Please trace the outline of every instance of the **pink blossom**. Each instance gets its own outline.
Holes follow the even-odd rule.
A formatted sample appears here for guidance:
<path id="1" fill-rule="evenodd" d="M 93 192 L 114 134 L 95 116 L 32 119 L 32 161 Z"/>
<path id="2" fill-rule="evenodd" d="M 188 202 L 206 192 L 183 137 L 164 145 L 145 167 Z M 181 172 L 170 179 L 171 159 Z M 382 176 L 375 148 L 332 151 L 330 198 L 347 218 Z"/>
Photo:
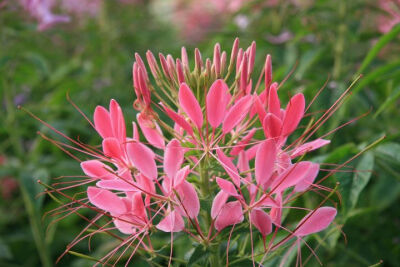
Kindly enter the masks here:
<path id="1" fill-rule="evenodd" d="M 391 30 L 396 24 L 400 23 L 400 1 L 398 0 L 379 0 L 378 3 L 379 7 L 381 8 L 384 13 L 379 15 L 378 20 L 378 28 L 380 32 L 385 33 Z"/>
<path id="2" fill-rule="evenodd" d="M 218 242 L 216 238 L 228 228 L 233 232 L 236 226 L 250 225 L 249 230 L 252 236 L 252 226 L 258 230 L 263 241 L 266 255 L 284 245 L 289 239 L 296 238 L 295 245 L 303 241 L 303 237 L 326 229 L 332 222 L 336 214 L 336 208 L 318 206 L 314 209 L 293 206 L 293 198 L 312 190 L 330 190 L 319 185 L 318 176 L 320 171 L 319 164 L 301 159 L 293 160 L 323 146 L 328 145 L 330 141 L 319 138 L 309 141 L 323 118 L 317 119 L 302 134 L 300 126 L 307 110 L 305 97 L 302 93 L 294 94 L 286 104 L 280 100 L 281 91 L 273 78 L 271 56 L 267 54 L 262 72 L 265 77 L 263 84 L 254 85 L 252 81 L 257 47 L 254 42 L 246 49 L 240 48 L 238 38 L 233 44 L 230 61 L 219 44 L 215 45 L 212 59 L 203 58 L 199 50 L 195 50 L 194 70 L 190 69 L 186 49 L 182 49 L 182 57 L 178 59 L 160 54 L 158 63 L 150 51 L 146 55 L 151 72 L 161 90 L 155 91 L 144 62 L 138 54 L 133 65 L 133 85 L 137 98 L 133 106 L 138 112 L 131 134 L 127 133 L 127 128 L 123 110 L 115 100 L 111 100 L 108 108 L 97 106 L 91 124 L 102 139 L 101 146 L 94 148 L 75 142 L 78 151 L 91 157 L 81 163 L 82 172 L 88 177 L 82 184 L 92 184 L 86 188 L 87 198 L 79 200 L 71 198 L 80 207 L 85 206 L 97 212 L 98 218 L 107 217 L 113 226 L 103 225 L 99 230 L 108 227 L 128 236 L 126 240 L 136 242 L 136 246 L 152 252 L 152 235 L 157 231 L 170 233 L 172 245 L 175 232 L 186 232 L 193 242 L 203 243 Z M 305 215 L 295 228 L 288 226 L 282 218 L 283 210 L 289 208 L 305 210 Z M 287 236 L 281 241 L 276 241 L 272 231 L 280 231 Z M 293 133 L 300 133 L 300 137 L 291 142 Z M 266 238 L 269 234 L 271 242 L 267 250 Z M 201 205 L 200 198 L 210 205 Z M 112 258 L 109 253 L 102 260 Z M 120 246 L 126 245 L 124 240 Z"/>
<path id="3" fill-rule="evenodd" d="M 39 23 L 38 28 L 39 31 L 43 31 L 50 28 L 54 25 L 60 23 L 65 23 L 70 21 L 70 17 L 66 15 L 57 15 L 52 12 L 52 9 L 56 4 L 54 0 L 20 0 L 23 6 L 33 17 L 37 19 Z"/>

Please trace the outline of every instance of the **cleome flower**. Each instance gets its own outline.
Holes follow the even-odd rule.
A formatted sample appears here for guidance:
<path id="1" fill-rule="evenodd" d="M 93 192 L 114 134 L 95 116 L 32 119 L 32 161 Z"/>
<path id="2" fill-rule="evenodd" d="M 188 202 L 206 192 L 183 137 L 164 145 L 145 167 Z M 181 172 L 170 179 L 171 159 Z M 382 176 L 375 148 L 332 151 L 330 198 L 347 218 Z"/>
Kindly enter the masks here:
<path id="1" fill-rule="evenodd" d="M 268 254 L 292 241 L 291 246 L 282 261 L 284 262 L 292 247 L 304 241 L 304 237 L 326 229 L 336 217 L 336 208 L 323 205 L 327 198 L 313 209 L 293 206 L 294 200 L 309 190 L 335 192 L 321 185 L 319 181 L 315 181 L 321 169 L 318 163 L 302 160 L 306 153 L 329 144 L 329 140 L 319 138 L 309 141 L 319 127 L 336 109 L 341 99 L 329 110 L 299 133 L 299 126 L 307 110 L 304 96 L 300 93 L 293 95 L 286 105 L 280 101 L 280 84 L 273 82 L 271 56 L 266 56 L 265 65 L 257 83 L 253 83 L 252 77 L 255 61 L 256 46 L 254 42 L 246 49 L 240 48 L 236 38 L 228 61 L 226 52 L 221 50 L 219 43 L 215 46 L 213 59 L 203 59 L 199 50 L 195 50 L 194 69 L 190 68 L 186 49 L 182 48 L 181 58 L 175 59 L 170 55 L 159 54 L 159 64 L 150 51 L 145 54 L 150 72 L 155 81 L 155 86 L 150 82 L 149 73 L 142 58 L 137 54 L 133 67 L 133 86 L 136 97 L 133 107 L 139 112 L 132 124 L 132 135 L 127 134 L 125 119 L 121 108 L 115 100 L 111 100 L 108 109 L 99 105 L 95 110 L 93 126 L 102 139 L 101 151 L 76 142 L 77 149 L 93 157 L 81 162 L 81 167 L 88 179 L 75 185 L 85 185 L 87 198 L 79 200 L 69 198 L 76 208 L 88 207 L 99 215 L 88 222 L 90 226 L 98 227 L 97 231 L 86 234 L 84 230 L 68 247 L 67 252 L 80 240 L 91 237 L 94 233 L 116 231 L 121 244 L 98 261 L 103 265 L 112 260 L 116 263 L 128 252 L 127 265 L 138 249 L 151 256 L 158 255 L 152 244 L 152 240 L 157 232 L 166 232 L 171 234 L 171 254 L 168 261 L 171 265 L 174 233 L 183 232 L 194 242 L 206 246 L 225 243 L 229 249 L 229 242 L 235 227 L 248 226 L 251 239 L 251 259 L 261 265 Z M 304 218 L 295 227 L 286 221 L 284 214 L 285 209 L 305 210 Z M 257 231 L 264 244 L 262 248 L 252 246 Z M 102 217 L 110 219 L 103 227 L 96 222 Z M 65 196 L 64 189 L 53 188 L 48 192 L 58 192 Z M 231 229 L 229 237 L 224 236 L 225 228 Z M 282 238 L 275 237 L 281 232 L 287 235 Z M 221 264 L 217 248 L 216 260 Z M 229 254 L 225 261 L 229 264 Z"/>

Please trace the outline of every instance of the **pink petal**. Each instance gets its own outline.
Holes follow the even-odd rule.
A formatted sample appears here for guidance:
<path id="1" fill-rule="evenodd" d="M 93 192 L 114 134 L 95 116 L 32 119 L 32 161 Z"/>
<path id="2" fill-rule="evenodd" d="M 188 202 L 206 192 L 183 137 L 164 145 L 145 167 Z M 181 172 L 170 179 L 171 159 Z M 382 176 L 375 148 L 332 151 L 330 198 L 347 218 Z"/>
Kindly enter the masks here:
<path id="1" fill-rule="evenodd" d="M 232 225 L 237 224 L 243 221 L 244 217 L 243 214 L 242 207 L 239 201 L 235 201 L 233 202 L 229 202 L 224 205 L 216 219 L 215 223 L 215 227 L 217 231 L 220 231 L 226 227 Z"/>
<path id="2" fill-rule="evenodd" d="M 198 196 L 196 191 L 193 185 L 187 181 L 183 181 L 179 187 L 177 189 L 178 195 L 179 193 L 180 200 L 182 203 L 184 211 L 185 212 L 181 214 L 187 215 L 191 218 L 195 218 L 198 214 L 200 209 L 200 204 Z"/>
<path id="3" fill-rule="evenodd" d="M 225 82 L 221 79 L 214 82 L 208 92 L 206 100 L 207 110 L 207 115 L 208 121 L 213 128 L 217 128 L 225 117 L 226 109 L 228 102 L 230 98 L 229 93 L 229 89 Z"/>
<path id="4" fill-rule="evenodd" d="M 113 174 L 113 170 L 108 166 L 97 160 L 89 160 L 81 163 L 81 167 L 85 174 L 90 177 L 96 179 L 114 179 L 115 175 Z"/>
<path id="5" fill-rule="evenodd" d="M 314 181 L 318 174 L 319 170 L 319 164 L 313 163 L 312 164 L 305 178 L 296 184 L 294 191 L 296 192 L 300 192 L 304 191 L 308 188 L 310 187 L 310 186 Z"/>
<path id="6" fill-rule="evenodd" d="M 304 114 L 305 104 L 304 95 L 300 93 L 292 97 L 286 108 L 285 117 L 283 121 L 282 134 L 283 136 L 287 136 L 291 134 L 297 127 Z"/>
<path id="7" fill-rule="evenodd" d="M 190 166 L 188 165 L 178 171 L 175 176 L 174 179 L 174 187 L 177 187 L 182 184 L 183 180 L 184 182 L 186 178 L 190 171 Z"/>
<path id="8" fill-rule="evenodd" d="M 217 149 L 217 153 L 218 159 L 220 163 L 225 170 L 231 178 L 234 183 L 237 187 L 240 187 L 240 180 L 241 178 L 236 167 L 232 162 L 230 158 L 225 155 L 220 149 Z"/>
<path id="9" fill-rule="evenodd" d="M 96 186 L 100 188 L 111 190 L 115 190 L 127 192 L 133 191 L 137 191 L 138 189 L 132 185 L 134 183 L 132 182 L 128 182 L 122 179 L 116 179 L 112 180 L 103 180 L 96 183 Z"/>
<path id="10" fill-rule="evenodd" d="M 290 154 L 291 154 L 291 158 L 294 158 L 302 155 L 310 151 L 317 149 L 326 145 L 330 143 L 330 140 L 318 139 L 317 139 L 310 142 L 305 143 L 302 145 L 294 149 Z"/>
<path id="11" fill-rule="evenodd" d="M 96 131 L 99 133 L 102 138 L 112 137 L 113 135 L 111 124 L 110 114 L 109 113 L 105 108 L 101 106 L 97 106 L 94 113 L 94 123 Z"/>
<path id="12" fill-rule="evenodd" d="M 293 165 L 277 177 L 274 181 L 271 186 L 271 189 L 275 192 L 279 193 L 288 188 L 295 185 L 305 178 L 311 168 L 312 168 L 313 164 L 312 162 L 302 161 L 304 162 L 299 162 Z"/>
<path id="13" fill-rule="evenodd" d="M 175 211 L 171 211 L 168 215 L 164 217 L 161 221 L 156 227 L 158 229 L 165 232 L 179 232 L 183 230 L 184 228 L 184 222 L 182 217 L 178 212 L 174 210 Z"/>
<path id="14" fill-rule="evenodd" d="M 153 181 L 149 179 L 145 176 L 141 174 L 135 176 L 136 182 L 137 180 L 137 185 L 139 186 L 138 190 L 144 191 L 142 192 L 146 194 L 149 193 L 153 194 L 156 192 L 155 187 L 155 185 Z M 150 196 L 149 194 L 148 196 Z"/>
<path id="15" fill-rule="evenodd" d="M 246 145 L 250 142 L 257 130 L 256 128 L 252 128 L 247 135 L 242 138 L 232 149 L 230 154 L 233 155 L 231 156 L 237 155 L 246 148 Z"/>
<path id="16" fill-rule="evenodd" d="M 135 233 L 136 232 L 136 228 L 134 224 L 131 222 L 133 218 L 133 216 L 131 215 L 126 214 L 122 215 L 115 215 L 113 219 L 114 224 L 121 233 L 130 235 Z"/>
<path id="17" fill-rule="evenodd" d="M 133 140 L 138 141 L 140 140 L 140 137 L 137 125 L 135 122 L 132 122 L 133 136 Z"/>
<path id="18" fill-rule="evenodd" d="M 121 149 L 120 143 L 117 138 L 111 137 L 107 137 L 109 138 L 105 138 L 102 143 L 103 151 L 105 156 L 115 159 L 121 159 L 125 156 L 124 155 Z"/>
<path id="19" fill-rule="evenodd" d="M 235 196 L 239 196 L 235 187 L 232 183 L 228 181 L 218 177 L 217 176 L 216 181 L 218 185 L 221 189 L 223 191 L 227 194 L 230 195 Z"/>
<path id="20" fill-rule="evenodd" d="M 321 207 L 313 212 L 311 212 L 307 215 L 299 222 L 298 227 L 294 234 L 299 237 L 322 231 L 328 227 L 334 219 L 337 213 L 336 209 L 332 207 Z"/>
<path id="21" fill-rule="evenodd" d="M 276 159 L 276 146 L 274 140 L 268 139 L 261 144 L 258 149 L 256 154 L 255 163 L 255 177 L 258 185 L 263 185 L 268 182 L 273 172 Z"/>
<path id="22" fill-rule="evenodd" d="M 261 144 L 256 144 L 254 145 L 247 150 L 246 151 L 246 156 L 248 160 L 252 160 L 256 155 L 257 152 L 260 145 Z"/>
<path id="23" fill-rule="evenodd" d="M 116 195 L 113 193 L 107 190 L 91 186 L 87 188 L 87 194 L 90 202 L 97 207 L 103 210 L 114 213 L 115 214 L 122 214 L 126 212 L 126 207 L 122 200 Z"/>
<path id="24" fill-rule="evenodd" d="M 271 113 L 268 113 L 263 122 L 263 125 L 264 133 L 267 138 L 276 138 L 280 136 L 282 128 L 282 122 L 278 117 Z"/>
<path id="25" fill-rule="evenodd" d="M 157 169 L 156 164 L 154 159 L 154 155 L 149 148 L 144 145 L 140 143 L 136 142 L 137 143 L 127 143 L 127 152 L 130 159 L 135 167 L 144 175 L 150 179 L 153 180 L 157 178 Z"/>
<path id="26" fill-rule="evenodd" d="M 118 103 L 113 99 L 110 102 L 110 116 L 113 135 L 115 137 L 122 143 L 126 141 L 126 129 L 125 122 L 122 111 Z"/>
<path id="27" fill-rule="evenodd" d="M 260 209 L 254 209 L 251 211 L 250 218 L 251 216 L 251 221 L 255 227 L 259 230 L 263 237 L 264 237 L 271 233 L 272 229 L 272 221 L 270 217 L 267 213 Z"/>
<path id="28" fill-rule="evenodd" d="M 199 129 L 202 127 L 203 121 L 203 116 L 201 108 L 198 102 L 190 88 L 184 83 L 182 83 L 179 90 L 179 103 L 185 112 L 189 117 L 195 124 Z"/>
<path id="29" fill-rule="evenodd" d="M 142 195 L 140 192 L 133 194 L 131 204 L 132 202 L 132 209 L 131 211 L 136 219 L 136 222 L 139 224 L 146 224 L 147 222 L 147 215 L 145 207 L 143 202 Z"/>
<path id="30" fill-rule="evenodd" d="M 147 119 L 142 113 L 138 113 L 140 114 L 137 114 L 137 121 L 142 131 L 144 136 L 149 143 L 155 147 L 159 148 L 160 149 L 164 149 L 165 145 L 165 144 L 162 132 L 160 128 L 157 123 Z"/>
<path id="31" fill-rule="evenodd" d="M 268 98 L 268 111 L 278 117 L 280 116 L 280 109 L 281 111 L 280 101 L 277 92 L 278 89 L 277 88 L 278 84 L 277 83 L 273 83 L 270 88 Z"/>
<path id="32" fill-rule="evenodd" d="M 215 197 L 212 204 L 211 213 L 211 218 L 214 219 L 218 216 L 221 210 L 227 201 L 229 196 L 228 194 L 221 190 Z"/>
<path id="33" fill-rule="evenodd" d="M 171 110 L 161 103 L 160 103 L 169 117 L 176 123 L 186 131 L 189 135 L 193 135 L 193 130 L 189 123 L 180 115 L 177 113 Z"/>
<path id="34" fill-rule="evenodd" d="M 181 146 L 179 141 L 175 139 L 172 139 L 168 144 L 166 147 L 164 155 L 164 170 L 167 176 L 171 178 L 174 178 L 176 174 L 183 162 L 184 156 L 184 152 Z"/>
<path id="35" fill-rule="evenodd" d="M 255 96 L 253 111 L 254 109 L 257 113 L 260 121 L 263 122 L 264 119 L 267 113 L 266 112 L 263 104 L 262 101 L 261 97 L 262 97 L 262 94 L 260 94 L 260 96 Z"/>
<path id="36" fill-rule="evenodd" d="M 252 104 L 253 97 L 251 95 L 247 95 L 242 98 L 238 101 L 237 101 L 235 105 L 231 107 L 226 116 L 223 122 L 223 133 L 225 134 L 229 132 L 241 121 L 242 121 L 247 114 Z"/>

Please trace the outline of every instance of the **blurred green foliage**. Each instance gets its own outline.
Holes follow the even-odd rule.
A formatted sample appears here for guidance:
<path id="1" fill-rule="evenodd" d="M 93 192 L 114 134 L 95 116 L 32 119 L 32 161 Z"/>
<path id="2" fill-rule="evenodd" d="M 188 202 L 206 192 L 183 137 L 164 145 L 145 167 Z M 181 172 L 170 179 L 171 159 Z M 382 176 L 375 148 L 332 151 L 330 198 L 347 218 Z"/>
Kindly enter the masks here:
<path id="1" fill-rule="evenodd" d="M 337 230 L 327 236 L 315 235 L 308 240 L 312 248 L 318 246 L 318 255 L 325 266 L 369 266 L 383 260 L 385 266 L 400 266 L 400 208 L 397 204 L 400 199 L 400 115 L 398 107 L 400 95 L 400 24 L 385 35 L 379 34 L 370 19 L 377 15 L 375 1 L 333 1 L 321 0 L 308 5 L 294 7 L 285 1 L 276 7 L 262 7 L 255 13 L 253 5 L 247 5 L 217 30 L 212 31 L 202 42 L 194 44 L 180 38 L 173 26 L 154 16 L 147 2 L 135 5 L 114 5 L 108 1 L 100 15 L 83 23 L 60 25 L 45 32 L 37 32 L 32 21 L 27 19 L 25 12 L 4 8 L 0 12 L 0 118 L 0 156 L 4 159 L 0 168 L 0 181 L 12 178 L 20 185 L 11 195 L 0 199 L 0 266 L 52 266 L 67 244 L 83 229 L 84 221 L 75 215 L 49 225 L 53 219 L 42 215 L 57 207 L 57 203 L 41 194 L 44 188 L 37 183 L 38 179 L 47 183 L 54 177 L 81 174 L 79 164 L 55 146 L 38 135 L 38 131 L 57 140 L 67 141 L 16 107 L 21 105 L 66 135 L 92 145 L 97 145 L 100 140 L 83 117 L 67 100 L 67 94 L 89 119 L 96 105 L 107 105 L 111 98 L 116 98 L 124 109 L 126 118 L 134 118 L 131 70 L 135 51 L 143 55 L 147 49 L 177 56 L 182 45 L 186 45 L 191 53 L 196 45 L 206 56 L 211 56 L 214 42 L 220 42 L 224 49 L 229 50 L 235 37 L 240 37 L 243 46 L 255 40 L 257 44 L 256 70 L 261 70 L 266 52 L 273 57 L 274 80 L 281 82 L 289 72 L 294 71 L 280 89 L 282 97 L 302 90 L 309 101 L 327 81 L 326 88 L 311 107 L 311 112 L 325 111 L 356 78 L 358 74 L 364 75 L 352 89 L 352 94 L 330 120 L 317 132 L 319 136 L 364 113 L 368 115 L 330 135 L 332 144 L 317 154 L 312 154 L 314 160 L 324 163 L 342 164 L 383 136 L 387 137 L 345 167 L 351 172 L 338 172 L 326 182 L 332 187 L 339 181 L 341 198 L 333 197 L 334 202 L 340 202 L 337 224 L 342 226 L 347 239 Z M 201 266 L 202 259 L 208 255 L 201 247 L 194 248 L 190 255 L 184 255 L 185 238 L 175 244 L 177 257 L 187 259 L 190 266 Z M 99 259 L 112 245 L 101 235 L 92 241 L 94 250 L 89 255 Z M 60 262 L 60 266 L 86 266 L 92 264 L 91 260 L 67 254 Z M 249 24 L 244 30 L 236 24 L 234 18 L 238 14 L 247 16 Z M 271 43 L 271 38 L 285 32 L 291 33 L 289 40 Z M 240 239 L 231 242 L 231 254 L 240 256 Z M 74 249 L 77 253 L 89 254 L 87 243 L 83 242 Z M 243 256 L 234 266 L 250 266 Z M 299 200 L 308 205 L 316 201 L 312 196 Z M 135 260 L 135 266 L 148 266 L 148 263 Z M 311 253 L 303 246 L 304 260 Z M 307 264 L 319 266 L 314 257 Z M 2 182 L 2 191 L 8 190 L 7 184 Z M 170 242 L 168 238 L 158 242 Z"/>

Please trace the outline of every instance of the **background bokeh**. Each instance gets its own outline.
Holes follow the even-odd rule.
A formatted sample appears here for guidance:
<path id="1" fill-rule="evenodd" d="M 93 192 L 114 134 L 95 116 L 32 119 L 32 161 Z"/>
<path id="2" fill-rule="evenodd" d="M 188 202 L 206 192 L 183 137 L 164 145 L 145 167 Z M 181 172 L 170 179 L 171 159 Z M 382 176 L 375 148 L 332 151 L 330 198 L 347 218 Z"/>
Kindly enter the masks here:
<path id="1" fill-rule="evenodd" d="M 96 105 L 107 105 L 111 98 L 117 99 L 123 108 L 126 118 L 134 118 L 136 112 L 132 107 L 134 96 L 131 74 L 135 51 L 144 57 L 146 50 L 179 56 L 181 46 L 186 46 L 190 54 L 197 46 L 205 56 L 211 57 L 214 44 L 219 41 L 223 49 L 229 51 L 235 38 L 239 36 L 242 46 L 248 46 L 254 39 L 257 43 L 256 70 L 261 71 L 267 53 L 272 55 L 275 81 L 280 81 L 292 73 L 281 89 L 287 97 L 299 91 L 304 92 L 309 101 L 326 82 L 326 88 L 310 110 L 316 112 L 329 108 L 343 91 L 362 73 L 362 78 L 352 87 L 352 93 L 341 108 L 319 131 L 321 135 L 361 115 L 367 115 L 329 136 L 333 143 L 313 156 L 321 162 L 343 163 L 383 136 L 387 136 L 349 164 L 347 171 L 335 174 L 330 181 L 331 186 L 340 181 L 339 214 L 335 223 L 343 226 L 344 235 L 337 231 L 324 240 L 316 238 L 312 241 L 324 266 L 368 266 L 380 263 L 384 266 L 400 266 L 400 24 L 400 1 L 396 0 L 290 0 L 259 0 L 253 1 L 229 0 L 162 0 L 110 1 L 4 0 L 0 2 L 0 244 L 0 266 L 52 266 L 65 247 L 83 228 L 85 221 L 73 215 L 61 220 L 46 216 L 46 212 L 59 206 L 54 200 L 42 194 L 44 188 L 36 182 L 53 183 L 56 176 L 81 175 L 79 164 L 53 144 L 40 137 L 40 132 L 60 141 L 69 142 L 17 107 L 20 105 L 68 136 L 93 145 L 99 144 L 100 139 L 84 118 L 67 99 L 67 95 L 90 119 Z M 93 240 L 92 252 L 88 252 L 88 245 L 84 241 L 75 250 L 85 254 L 100 255 L 113 245 L 102 241 L 101 237 Z M 65 255 L 58 266 L 91 266 L 93 262 L 81 256 Z M 132 266 L 151 266 L 137 259 Z M 307 265 L 320 265 L 314 258 Z"/>

